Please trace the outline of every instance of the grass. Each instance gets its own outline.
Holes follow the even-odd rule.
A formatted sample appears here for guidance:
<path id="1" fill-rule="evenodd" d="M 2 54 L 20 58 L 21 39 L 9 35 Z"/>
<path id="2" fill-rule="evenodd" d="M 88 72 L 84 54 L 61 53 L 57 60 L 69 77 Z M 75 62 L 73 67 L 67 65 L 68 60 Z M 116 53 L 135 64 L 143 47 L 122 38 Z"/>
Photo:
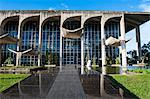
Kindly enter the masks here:
<path id="1" fill-rule="evenodd" d="M 131 92 L 137 96 L 141 99 L 150 99 L 150 74 L 144 74 L 142 75 L 128 75 L 130 76 L 126 75 L 112 75 L 113 78 L 121 84 L 127 89 Z"/>
<path id="2" fill-rule="evenodd" d="M 135 70 L 128 70 L 129 72 L 140 73 L 146 74 L 150 74 L 150 69 L 137 69 Z"/>
<path id="3" fill-rule="evenodd" d="M 31 69 L 36 68 L 40 68 L 37 66 L 2 66 L 4 67 L 0 67 L 0 69 L 4 69 L 7 70 L 11 69 L 24 68 Z"/>
<path id="4" fill-rule="evenodd" d="M 28 77 L 29 76 L 31 75 L 29 74 L 0 74 L 0 92 L 2 92 L 15 84 Z"/>

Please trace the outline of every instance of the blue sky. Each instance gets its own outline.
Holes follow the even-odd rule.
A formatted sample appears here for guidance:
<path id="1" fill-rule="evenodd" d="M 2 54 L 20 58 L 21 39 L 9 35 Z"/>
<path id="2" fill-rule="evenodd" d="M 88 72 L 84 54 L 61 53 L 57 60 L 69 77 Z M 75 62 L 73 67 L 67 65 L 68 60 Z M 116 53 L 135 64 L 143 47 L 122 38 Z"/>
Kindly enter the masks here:
<path id="1" fill-rule="evenodd" d="M 61 9 L 78 10 L 116 10 L 121 11 L 119 10 L 134 11 L 140 11 L 142 7 L 140 7 L 140 5 L 145 4 L 147 4 L 150 0 L 0 0 L 0 9 L 50 9 Z"/>
<path id="2" fill-rule="evenodd" d="M 42 9 L 45 10 L 53 10 L 51 9 L 58 10 L 105 10 L 122 11 L 146 11 L 150 12 L 150 0 L 0 0 L 0 10 L 36 10 Z M 142 44 L 147 43 L 149 40 L 150 42 L 149 36 L 150 38 L 150 22 L 148 22 L 144 24 L 140 27 L 141 29 L 141 38 Z M 127 45 L 127 51 L 131 50 L 136 48 L 135 37 L 135 32 L 134 30 L 126 34 L 127 35 L 127 39 L 129 38 L 133 38 Z"/>

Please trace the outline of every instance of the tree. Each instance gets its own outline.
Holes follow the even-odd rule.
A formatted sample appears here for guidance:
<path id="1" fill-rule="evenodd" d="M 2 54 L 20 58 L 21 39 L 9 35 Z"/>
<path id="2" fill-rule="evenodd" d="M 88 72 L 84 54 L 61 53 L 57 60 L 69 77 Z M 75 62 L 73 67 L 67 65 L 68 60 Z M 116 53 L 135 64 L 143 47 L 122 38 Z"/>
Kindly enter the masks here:
<path id="1" fill-rule="evenodd" d="M 111 65 L 112 63 L 112 58 L 110 57 L 106 57 L 106 65 Z"/>
<path id="2" fill-rule="evenodd" d="M 58 56 L 56 52 L 54 55 L 54 64 L 58 65 Z"/>
<path id="3" fill-rule="evenodd" d="M 149 44 L 145 44 L 143 45 L 141 50 L 142 54 L 141 61 L 142 59 L 142 64 L 143 64 L 147 63 L 145 64 L 150 65 L 150 42 L 147 43 Z"/>
<path id="4" fill-rule="evenodd" d="M 12 64 L 13 63 L 13 59 L 10 57 L 9 57 L 5 60 L 4 64 Z"/>
<path id="5" fill-rule="evenodd" d="M 120 58 L 118 57 L 116 57 L 115 62 L 116 64 L 120 64 Z"/>
<path id="6" fill-rule="evenodd" d="M 46 61 L 45 59 L 47 65 L 48 63 L 48 65 L 52 64 L 53 60 L 52 61 L 53 57 L 51 50 L 47 51 L 49 50 L 46 50 Z"/>
<path id="7" fill-rule="evenodd" d="M 142 64 L 146 64 L 145 63 L 149 65 L 150 65 L 150 42 L 147 43 L 149 44 L 144 44 L 141 48 L 141 56 L 139 62 L 140 60 Z M 129 55 L 128 60 L 129 58 L 128 62 L 133 64 L 136 63 L 137 63 L 138 59 L 138 57 L 136 51 L 137 50 L 133 50 L 126 53 Z"/>
<path id="8" fill-rule="evenodd" d="M 94 70 L 96 70 L 96 60 L 95 55 L 93 56 L 92 65 Z"/>
<path id="9" fill-rule="evenodd" d="M 136 50 L 132 50 L 132 51 L 127 52 L 128 56 L 128 63 L 131 64 L 136 64 L 138 60 L 138 58 Z"/>

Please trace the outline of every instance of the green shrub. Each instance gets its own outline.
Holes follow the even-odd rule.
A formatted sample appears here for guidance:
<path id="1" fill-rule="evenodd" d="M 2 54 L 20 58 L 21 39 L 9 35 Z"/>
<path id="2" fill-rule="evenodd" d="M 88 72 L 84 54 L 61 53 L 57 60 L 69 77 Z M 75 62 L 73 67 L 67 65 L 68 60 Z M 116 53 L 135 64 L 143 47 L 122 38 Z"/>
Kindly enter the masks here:
<path id="1" fill-rule="evenodd" d="M 138 69 L 134 70 L 127 70 L 130 72 L 141 73 L 146 74 L 150 74 L 150 70 L 146 69 Z"/>
<path id="2" fill-rule="evenodd" d="M 119 74 L 120 73 L 119 70 L 120 72 L 120 67 L 108 66 L 106 68 L 106 73 L 109 74 Z"/>

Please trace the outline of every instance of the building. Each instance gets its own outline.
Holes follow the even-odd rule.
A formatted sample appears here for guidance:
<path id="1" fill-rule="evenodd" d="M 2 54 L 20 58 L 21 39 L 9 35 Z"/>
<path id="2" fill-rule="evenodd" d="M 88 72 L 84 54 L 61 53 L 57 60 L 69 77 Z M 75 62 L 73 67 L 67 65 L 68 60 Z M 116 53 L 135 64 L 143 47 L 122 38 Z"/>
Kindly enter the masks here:
<path id="1" fill-rule="evenodd" d="M 107 57 L 111 58 L 114 62 L 115 58 L 119 56 L 119 53 L 122 52 L 122 66 L 127 66 L 126 59 L 126 54 L 125 33 L 135 28 L 136 30 L 137 47 L 137 51 L 140 58 L 141 53 L 140 46 L 141 48 L 140 37 L 140 30 L 139 26 L 144 23 L 150 20 L 150 12 L 126 12 L 104 11 L 82 11 L 78 10 L 78 11 L 74 10 L 70 11 L 64 10 L 0 10 L 0 25 L 5 32 L 5 33 L 9 33 L 10 36 L 18 38 L 18 44 L 6 44 L 0 45 L 0 64 L 3 64 L 6 59 L 11 56 L 15 60 L 17 60 L 13 62 L 17 65 L 38 65 L 38 66 L 47 64 L 48 57 L 49 53 L 52 57 L 50 62 L 54 64 L 59 64 L 61 68 L 61 66 L 67 64 L 77 64 L 81 65 L 82 71 L 83 73 L 83 68 L 86 63 L 87 59 L 95 60 L 95 64 L 99 64 L 99 60 L 102 59 L 102 64 L 103 68 L 106 64 L 105 61 Z M 14 50 L 21 51 L 26 50 L 31 48 L 35 51 L 38 51 L 38 54 L 34 55 L 22 55 L 20 60 L 19 56 L 8 51 L 8 47 Z M 122 49 L 119 51 L 119 47 L 109 46 L 105 46 L 105 40 L 111 36 L 121 40 L 121 45 Z M 2 31 L 1 34 L 2 36 Z"/>

